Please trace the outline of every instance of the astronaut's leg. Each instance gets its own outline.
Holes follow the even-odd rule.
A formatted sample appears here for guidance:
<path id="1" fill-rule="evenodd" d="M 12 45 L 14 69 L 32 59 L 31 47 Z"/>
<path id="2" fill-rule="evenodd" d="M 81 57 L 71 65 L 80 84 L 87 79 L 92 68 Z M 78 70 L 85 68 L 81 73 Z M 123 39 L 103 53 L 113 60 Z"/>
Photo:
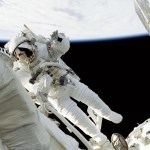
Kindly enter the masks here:
<path id="1" fill-rule="evenodd" d="M 74 101 L 69 98 L 69 96 L 64 96 L 58 99 L 52 100 L 50 101 L 54 101 L 52 103 L 58 111 L 61 114 L 69 120 L 74 124 L 80 128 L 83 132 L 91 137 L 100 145 L 107 141 L 107 137 L 99 131 L 97 129 L 95 126 L 95 125 L 88 117 L 77 105 Z"/>
<path id="2" fill-rule="evenodd" d="M 76 89 L 75 87 L 73 91 L 72 92 L 72 97 L 79 101 L 83 102 L 85 104 L 93 109 L 97 114 L 106 119 L 115 123 L 120 123 L 122 120 L 122 116 L 119 114 L 111 110 L 108 105 L 105 104 L 97 94 L 90 89 L 84 84 L 78 81 L 75 81 Z"/>

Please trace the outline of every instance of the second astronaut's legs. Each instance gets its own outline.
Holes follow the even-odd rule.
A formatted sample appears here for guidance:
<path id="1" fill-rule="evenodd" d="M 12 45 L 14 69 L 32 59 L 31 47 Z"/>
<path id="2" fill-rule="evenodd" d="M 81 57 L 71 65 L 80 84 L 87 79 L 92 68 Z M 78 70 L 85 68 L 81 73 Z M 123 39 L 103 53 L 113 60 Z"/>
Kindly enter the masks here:
<path id="1" fill-rule="evenodd" d="M 104 134 L 97 130 L 97 127 L 96 129 L 95 125 L 88 117 L 77 105 L 74 101 L 67 96 L 66 95 L 58 99 L 55 99 L 51 100 L 52 105 L 53 104 L 60 114 L 61 114 L 69 120 L 74 124 L 80 128 L 83 132 L 93 138 L 94 138 L 95 141 L 101 145 L 103 143 L 107 140 L 107 138 Z"/>

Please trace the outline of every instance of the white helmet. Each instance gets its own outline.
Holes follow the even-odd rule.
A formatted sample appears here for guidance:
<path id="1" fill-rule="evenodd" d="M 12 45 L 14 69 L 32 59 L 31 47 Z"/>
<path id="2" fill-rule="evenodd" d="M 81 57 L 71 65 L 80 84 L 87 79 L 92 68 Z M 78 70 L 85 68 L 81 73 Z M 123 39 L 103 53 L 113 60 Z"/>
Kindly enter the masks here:
<path id="1" fill-rule="evenodd" d="M 18 34 L 17 36 L 13 38 L 3 46 L 8 49 L 9 49 L 9 52 L 13 55 L 14 52 L 16 48 L 20 45 L 25 42 L 26 42 L 30 41 L 26 38 L 27 37 L 21 36 Z"/>
<path id="2" fill-rule="evenodd" d="M 23 43 L 28 42 L 32 45 L 36 42 L 36 40 L 41 40 L 41 39 L 43 40 L 44 38 L 40 36 L 41 37 L 39 37 L 33 33 L 25 24 L 24 27 L 27 28 L 23 30 L 17 35 L 4 45 L 4 47 L 8 49 L 11 54 L 13 55 L 14 52 L 17 47 Z M 38 39 L 36 38 L 38 37 Z"/>
<path id="3" fill-rule="evenodd" d="M 8 50 L 0 47 L 0 59 L 4 61 L 5 63 L 6 61 L 6 64 L 12 68 L 13 68 L 13 60 L 10 53 L 9 54 Z"/>
<path id="4" fill-rule="evenodd" d="M 32 41 L 27 38 L 27 37 L 22 34 L 19 34 L 13 38 L 3 46 L 7 49 L 8 49 L 12 56 L 13 56 L 14 60 L 15 60 L 17 59 L 14 52 L 15 52 L 16 49 L 20 47 L 28 48 L 32 53 L 33 56 L 30 57 L 30 61 L 35 58 L 35 47 Z M 30 48 L 27 47 L 28 44 Z"/>
<path id="5" fill-rule="evenodd" d="M 62 33 L 58 33 L 58 31 L 54 31 L 52 35 L 51 36 L 50 47 L 49 51 L 50 55 L 54 55 L 51 57 L 56 57 L 56 58 L 60 57 L 66 53 L 70 48 L 70 45 L 69 38 L 68 38 Z"/>

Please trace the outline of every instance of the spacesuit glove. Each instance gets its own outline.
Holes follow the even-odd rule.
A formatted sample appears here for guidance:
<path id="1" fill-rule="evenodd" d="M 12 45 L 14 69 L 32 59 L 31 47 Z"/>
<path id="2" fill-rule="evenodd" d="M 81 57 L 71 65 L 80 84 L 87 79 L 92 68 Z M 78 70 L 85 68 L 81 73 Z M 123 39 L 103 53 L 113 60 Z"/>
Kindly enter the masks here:
<path id="1" fill-rule="evenodd" d="M 47 118 L 49 116 L 49 112 L 46 107 L 46 104 L 45 103 L 41 103 L 43 104 L 39 106 L 38 109 L 41 113 L 43 113 Z"/>
<path id="2" fill-rule="evenodd" d="M 36 98 L 32 100 L 38 105 L 43 105 L 43 101 L 40 99 L 36 97 Z"/>
<path id="3" fill-rule="evenodd" d="M 53 32 L 51 36 L 52 41 L 53 40 L 56 40 L 58 37 L 58 30 L 57 30 Z"/>
<path id="4" fill-rule="evenodd" d="M 40 95 L 38 94 L 33 93 L 35 92 L 29 92 L 29 94 L 34 102 L 35 103 L 39 105 L 43 105 L 44 102 L 43 101 Z"/>

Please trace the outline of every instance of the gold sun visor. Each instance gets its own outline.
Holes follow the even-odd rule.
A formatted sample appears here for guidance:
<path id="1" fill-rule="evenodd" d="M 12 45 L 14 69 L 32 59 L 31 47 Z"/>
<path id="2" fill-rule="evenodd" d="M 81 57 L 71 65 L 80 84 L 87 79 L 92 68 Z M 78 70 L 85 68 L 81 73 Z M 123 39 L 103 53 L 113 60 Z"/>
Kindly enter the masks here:
<path id="1" fill-rule="evenodd" d="M 138 16 L 148 32 L 150 35 L 150 0 L 134 0 L 134 2 L 135 10 Z"/>

